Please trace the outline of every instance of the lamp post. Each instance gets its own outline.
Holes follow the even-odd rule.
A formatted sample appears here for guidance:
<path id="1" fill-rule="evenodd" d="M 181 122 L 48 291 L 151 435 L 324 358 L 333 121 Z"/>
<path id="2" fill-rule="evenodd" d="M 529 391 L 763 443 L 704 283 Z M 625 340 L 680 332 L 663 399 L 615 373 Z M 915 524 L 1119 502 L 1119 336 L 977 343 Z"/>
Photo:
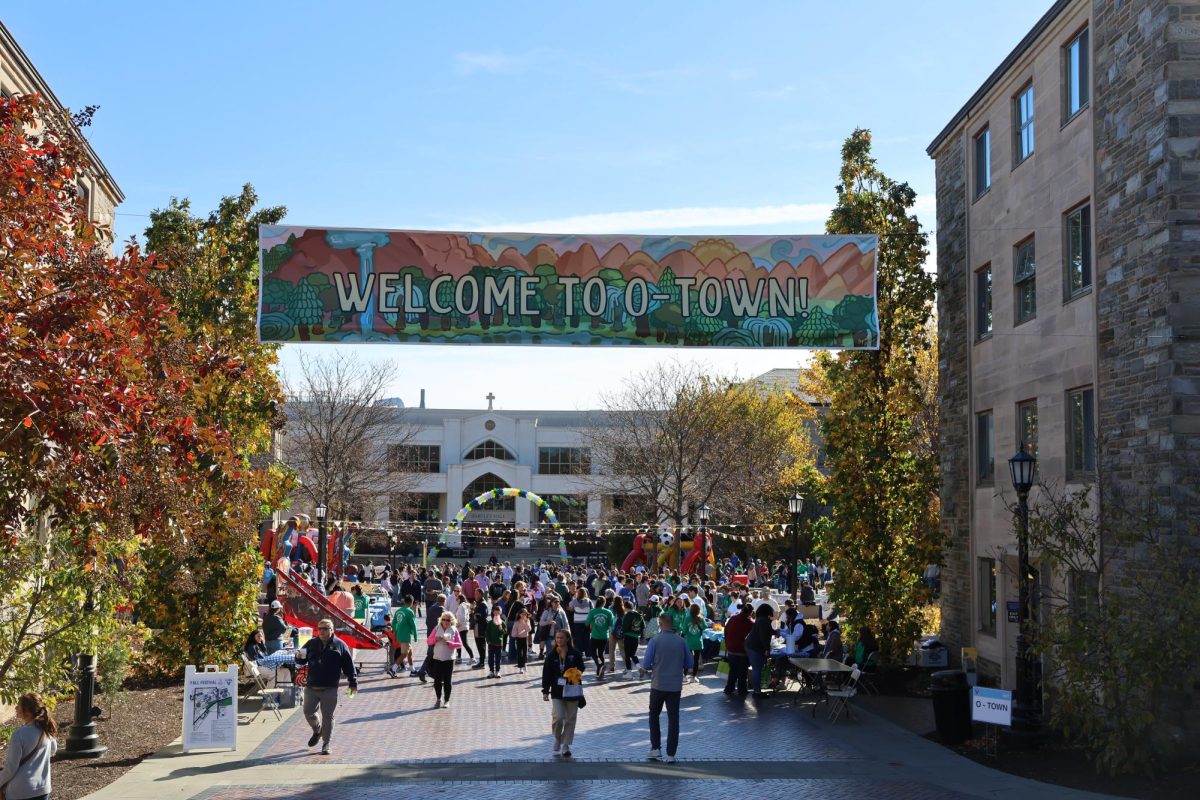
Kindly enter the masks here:
<path id="1" fill-rule="evenodd" d="M 788 499 L 788 504 L 792 519 L 790 555 L 789 572 L 791 599 L 795 602 L 798 594 L 797 567 L 798 554 L 797 550 L 798 532 L 800 516 L 803 509 L 804 497 L 797 492 Z"/>
<path id="2" fill-rule="evenodd" d="M 327 512 L 327 506 L 323 501 L 315 509 L 315 514 L 318 524 L 318 539 L 317 568 L 318 582 L 320 587 L 319 591 L 324 592 L 325 582 L 325 569 L 327 557 L 326 551 L 327 549 L 325 525 L 325 520 Z"/>
<path id="3" fill-rule="evenodd" d="M 1035 696 L 1038 690 L 1040 667 L 1028 651 L 1027 630 L 1031 620 L 1031 571 L 1028 542 L 1029 532 L 1028 495 L 1033 485 L 1037 459 L 1025 452 L 1023 443 L 1021 448 L 1009 461 L 1011 479 L 1018 498 L 1018 554 L 1019 628 L 1017 638 L 1016 666 L 1017 670 L 1017 689 L 1013 712 L 1013 727 L 1015 732 L 1026 734 L 1036 734 L 1040 728 L 1040 703 Z"/>
<path id="4" fill-rule="evenodd" d="M 94 653 L 77 653 L 78 684 L 75 697 L 73 722 L 69 730 L 62 754 L 64 758 L 95 758 L 101 756 L 107 751 L 107 747 L 100 743 L 96 725 L 92 718 L 96 672 L 96 659 Z M 93 598 L 90 589 L 84 607 L 85 614 L 90 617 L 94 612 Z"/>
<path id="5" fill-rule="evenodd" d="M 396 570 L 395 559 L 396 541 L 396 535 L 394 531 L 389 530 L 387 534 L 389 545 L 389 560 L 390 572 L 394 578 Z"/>
<path id="6" fill-rule="evenodd" d="M 702 587 L 704 582 L 708 578 L 707 569 L 707 525 L 710 513 L 710 509 L 706 503 L 701 505 L 697 509 L 697 516 L 701 529 L 701 546 L 700 561 L 701 581 Z"/>

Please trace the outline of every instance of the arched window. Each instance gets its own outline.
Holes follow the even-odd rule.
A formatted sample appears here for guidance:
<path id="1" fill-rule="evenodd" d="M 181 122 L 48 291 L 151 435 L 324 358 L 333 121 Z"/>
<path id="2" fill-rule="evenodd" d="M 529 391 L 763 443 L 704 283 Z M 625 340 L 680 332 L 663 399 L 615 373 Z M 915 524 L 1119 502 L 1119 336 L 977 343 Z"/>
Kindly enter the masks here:
<path id="1" fill-rule="evenodd" d="M 494 458 L 506 461 L 515 461 L 516 459 L 512 452 L 494 440 L 489 439 L 477 445 L 466 454 L 464 460 L 469 461 L 478 460 L 486 458 Z"/>
<path id="2" fill-rule="evenodd" d="M 493 473 L 485 473 L 470 483 L 464 490 L 462 500 L 463 506 L 479 495 L 496 488 L 509 488 L 508 484 Z M 510 497 L 492 499 L 482 510 L 514 511 L 516 498 Z"/>

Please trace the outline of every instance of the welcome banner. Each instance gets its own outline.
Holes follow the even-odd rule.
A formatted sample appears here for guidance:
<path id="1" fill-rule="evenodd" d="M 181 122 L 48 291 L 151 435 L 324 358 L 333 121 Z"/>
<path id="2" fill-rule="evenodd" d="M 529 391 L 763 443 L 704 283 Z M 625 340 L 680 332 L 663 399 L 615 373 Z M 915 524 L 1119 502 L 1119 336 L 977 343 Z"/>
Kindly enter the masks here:
<path id="1" fill-rule="evenodd" d="M 333 229 L 275 225 L 260 227 L 260 341 L 278 343 L 309 342 L 679 346 L 698 347 L 875 349 L 878 345 L 876 285 L 876 236 L 742 236 L 708 237 L 607 235 L 603 236 L 470 233 Z"/>

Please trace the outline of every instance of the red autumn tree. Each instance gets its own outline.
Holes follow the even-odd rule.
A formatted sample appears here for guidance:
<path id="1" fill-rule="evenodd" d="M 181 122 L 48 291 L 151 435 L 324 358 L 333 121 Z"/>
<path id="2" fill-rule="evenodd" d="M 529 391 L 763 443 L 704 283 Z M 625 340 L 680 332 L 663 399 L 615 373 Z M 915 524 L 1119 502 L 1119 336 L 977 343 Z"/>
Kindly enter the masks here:
<path id="1" fill-rule="evenodd" d="M 118 257 L 111 256 L 81 209 L 75 184 L 90 166 L 73 120 L 34 96 L 0 100 L 0 377 L 0 699 L 10 701 L 17 692 L 61 684 L 64 656 L 104 636 L 115 605 L 131 600 L 140 583 L 139 554 L 146 543 L 183 549 L 187 532 L 184 520 L 200 496 L 236 497 L 247 477 L 226 428 L 210 420 L 198 421 L 192 387 L 211 373 L 235 374 L 241 366 L 221 352 L 193 346 L 155 276 L 163 267 L 131 245 Z"/>

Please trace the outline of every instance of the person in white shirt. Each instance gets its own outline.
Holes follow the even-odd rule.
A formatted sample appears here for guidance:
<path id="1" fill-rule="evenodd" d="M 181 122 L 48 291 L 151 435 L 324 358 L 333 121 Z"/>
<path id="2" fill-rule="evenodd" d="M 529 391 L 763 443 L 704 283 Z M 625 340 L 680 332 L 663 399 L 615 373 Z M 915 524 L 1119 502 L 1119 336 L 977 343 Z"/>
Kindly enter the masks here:
<path id="1" fill-rule="evenodd" d="M 501 571 L 502 579 L 506 585 L 511 585 L 512 578 L 514 573 L 513 569 L 507 561 L 506 561 Z"/>

